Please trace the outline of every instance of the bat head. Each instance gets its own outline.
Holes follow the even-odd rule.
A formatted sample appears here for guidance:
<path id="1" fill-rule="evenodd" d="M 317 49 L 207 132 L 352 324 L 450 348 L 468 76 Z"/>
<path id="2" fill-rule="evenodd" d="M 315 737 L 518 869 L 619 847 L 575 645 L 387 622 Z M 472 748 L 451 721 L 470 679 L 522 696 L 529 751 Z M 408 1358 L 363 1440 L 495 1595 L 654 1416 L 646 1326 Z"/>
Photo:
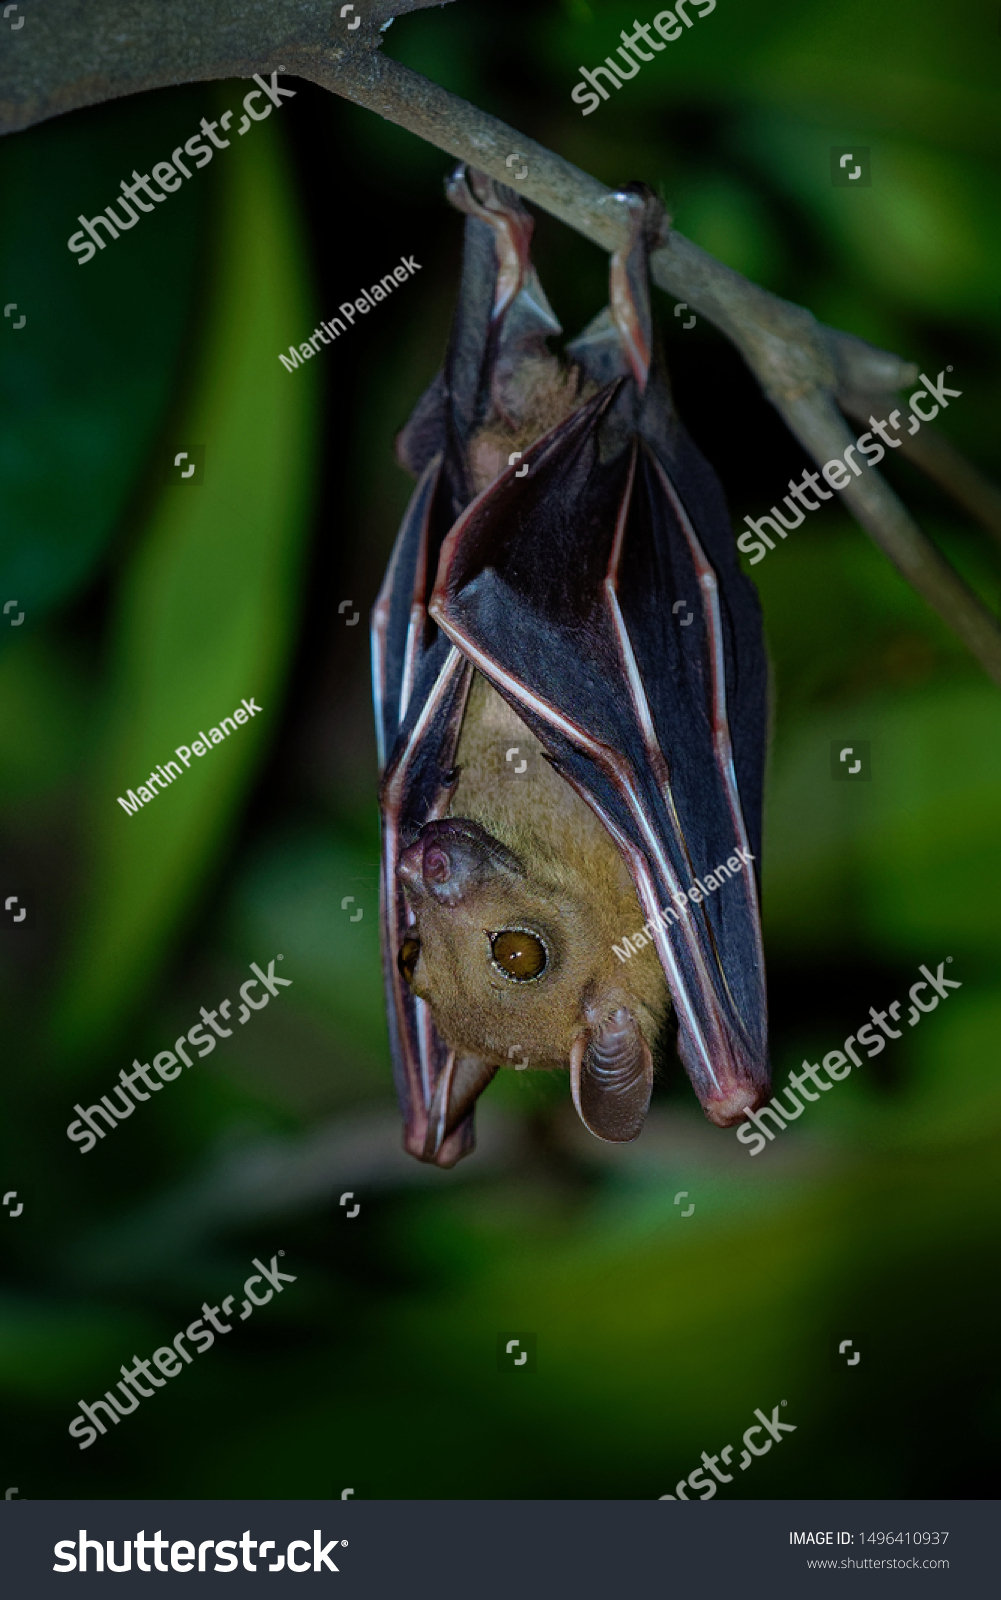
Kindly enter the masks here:
<path id="1" fill-rule="evenodd" d="M 414 921 L 398 952 L 399 969 L 415 994 L 429 1004 L 441 1035 L 461 1058 L 511 1066 L 515 1057 L 532 1067 L 570 1069 L 574 1103 L 586 1126 L 600 1138 L 621 1141 L 637 1137 L 648 1109 L 653 1077 L 652 1049 L 666 1009 L 666 988 L 656 959 L 622 965 L 612 952 L 624 916 L 635 921 L 636 899 L 616 851 L 587 852 L 586 863 L 537 834 L 524 830 L 517 853 L 472 819 L 450 818 L 427 823 L 401 855 L 398 871 Z"/>

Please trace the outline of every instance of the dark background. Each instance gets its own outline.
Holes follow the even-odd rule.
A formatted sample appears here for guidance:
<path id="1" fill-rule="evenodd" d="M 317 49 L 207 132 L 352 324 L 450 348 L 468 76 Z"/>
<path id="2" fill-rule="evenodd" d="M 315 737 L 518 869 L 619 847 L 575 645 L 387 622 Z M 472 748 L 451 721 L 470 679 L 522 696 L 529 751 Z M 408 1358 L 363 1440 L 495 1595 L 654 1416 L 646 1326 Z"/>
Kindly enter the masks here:
<path id="1" fill-rule="evenodd" d="M 996 1345 L 1001 727 L 995 687 L 834 501 L 755 568 L 774 668 L 775 706 L 764 847 L 764 918 L 776 1078 L 831 1049 L 948 955 L 963 988 L 756 1158 L 703 1120 L 677 1064 L 637 1145 L 615 1151 L 580 1131 L 563 1081 L 506 1073 L 480 1104 L 478 1152 L 450 1173 L 430 1172 L 400 1153 L 378 974 L 376 780 L 365 623 L 411 485 L 393 461 L 392 438 L 439 364 L 457 281 L 462 226 L 441 195 L 447 157 L 310 85 L 83 268 L 65 240 L 118 191 L 250 87 L 239 83 L 162 91 L 57 119 L 0 144 L 0 287 L 28 321 L 0 324 L 0 602 L 16 597 L 24 625 L 0 621 L 0 891 L 28 908 L 22 924 L 0 914 L 3 1087 L 0 1182 L 25 1208 L 0 1218 L 1 1475 L 24 1496 L 479 1497 L 656 1497 L 782 1401 L 797 1431 L 721 1492 L 729 1496 L 981 1496 L 997 1476 Z M 633 8 L 480 1 L 395 22 L 385 49 L 612 184 L 638 177 L 659 186 L 681 230 L 735 268 L 829 321 L 937 371 L 953 364 L 944 431 L 987 471 L 996 471 L 998 13 L 988 5 L 732 4 L 725 0 L 586 120 L 569 99 L 579 71 L 612 52 Z M 723 480 L 736 525 L 766 509 L 807 462 L 729 345 L 701 320 L 688 332 L 656 292 L 678 409 Z M 85 1452 L 65 1432 L 79 1401 L 101 1396 L 135 1354 L 147 1356 L 279 1250 L 296 1282 Z M 88 1105 L 280 953 L 292 987 L 84 1157 L 64 1136 L 76 1100 Z M 889 475 L 921 522 L 996 611 L 1001 595 L 999 549 L 915 471 L 892 462 Z M 604 304 L 608 258 L 549 218 L 539 217 L 534 259 L 568 335 Z M 251 694 L 265 713 L 133 818 L 114 798 Z M 277 355 L 407 255 L 422 271 L 303 369 L 287 374 Z M 834 188 L 829 150 L 856 142 L 871 147 L 872 188 Z M 537 1335 L 537 1371 L 498 1372 L 496 1337 L 509 1328 Z M 830 746 L 869 739 L 871 782 L 831 783 Z M 164 482 L 175 451 L 205 444 L 202 484 Z M 844 1336 L 864 1353 L 851 1371 L 830 1354 Z"/>

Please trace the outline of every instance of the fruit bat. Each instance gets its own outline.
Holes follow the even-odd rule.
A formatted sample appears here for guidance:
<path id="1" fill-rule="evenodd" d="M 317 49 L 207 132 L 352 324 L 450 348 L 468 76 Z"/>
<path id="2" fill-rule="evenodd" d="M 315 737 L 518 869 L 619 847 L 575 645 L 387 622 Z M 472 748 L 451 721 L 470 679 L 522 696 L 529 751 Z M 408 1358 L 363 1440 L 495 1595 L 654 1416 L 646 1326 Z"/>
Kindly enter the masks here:
<path id="1" fill-rule="evenodd" d="M 602 1140 L 629 1141 L 641 1131 L 673 1006 L 679 1054 L 709 1120 L 727 1127 L 768 1092 L 767 1029 L 758 881 L 768 678 L 757 594 L 739 569 L 722 487 L 678 420 L 651 328 L 648 253 L 663 217 L 655 200 L 636 186 L 613 197 L 629 220 L 629 243 L 611 258 L 610 303 L 558 361 L 546 341 L 561 332 L 529 258 L 533 220 L 513 191 L 461 166 L 448 184 L 450 202 L 466 215 L 461 289 L 444 365 L 397 440 L 398 459 L 417 479 L 372 616 L 373 683 L 380 767 L 382 937 L 390 1039 L 408 1152 L 447 1168 L 472 1149 L 474 1102 L 501 1066 L 569 1070 L 573 1103 L 586 1126 Z M 720 863 L 716 893 L 702 881 Z"/>

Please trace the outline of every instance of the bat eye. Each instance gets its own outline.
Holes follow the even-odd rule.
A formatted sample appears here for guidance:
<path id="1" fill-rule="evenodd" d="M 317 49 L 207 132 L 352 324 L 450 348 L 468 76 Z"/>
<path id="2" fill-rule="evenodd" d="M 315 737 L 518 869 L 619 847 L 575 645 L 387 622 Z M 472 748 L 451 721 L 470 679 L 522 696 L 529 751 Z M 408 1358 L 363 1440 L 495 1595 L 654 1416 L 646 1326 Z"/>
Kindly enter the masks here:
<path id="1" fill-rule="evenodd" d="M 548 952 L 542 940 L 535 934 L 523 929 L 507 929 L 491 937 L 491 951 L 494 963 L 505 976 L 516 981 L 529 981 L 541 977 L 548 964 Z"/>
<path id="2" fill-rule="evenodd" d="M 419 939 L 410 937 L 404 940 L 399 949 L 397 960 L 398 970 L 408 985 L 412 984 L 414 974 L 421 947 Z"/>

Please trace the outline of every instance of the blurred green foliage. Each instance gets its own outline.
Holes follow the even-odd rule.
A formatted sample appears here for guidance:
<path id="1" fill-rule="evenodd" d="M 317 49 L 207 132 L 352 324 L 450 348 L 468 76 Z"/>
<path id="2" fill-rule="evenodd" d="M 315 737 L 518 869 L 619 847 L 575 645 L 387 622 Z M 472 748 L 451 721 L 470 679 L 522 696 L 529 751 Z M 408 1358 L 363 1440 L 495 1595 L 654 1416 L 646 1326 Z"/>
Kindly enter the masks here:
<path id="1" fill-rule="evenodd" d="M 367 113 L 307 90 L 83 270 L 64 239 L 116 191 L 120 160 L 151 161 L 227 87 L 152 95 L 42 125 L 0 147 L 0 281 L 30 318 L 23 334 L 0 328 L 2 593 L 27 609 L 23 630 L 0 629 L 0 861 L 30 920 L 0 929 L 0 992 L 9 1044 L 0 1171 L 28 1204 L 3 1230 L 10 1284 L 0 1309 L 5 1464 L 24 1495 L 265 1496 L 656 1496 L 784 1397 L 797 1432 L 724 1492 L 759 1497 L 983 1495 L 1001 1416 L 992 1348 L 998 1226 L 1001 729 L 996 689 L 864 536 L 832 505 L 754 569 L 774 664 L 775 711 L 763 859 L 776 1078 L 830 1050 L 949 954 L 962 988 L 753 1160 L 731 1135 L 704 1127 L 678 1070 L 635 1147 L 605 1151 L 576 1131 L 564 1084 L 511 1074 L 484 1098 L 479 1152 L 449 1175 L 399 1157 L 376 938 L 379 854 L 362 625 L 347 628 L 339 604 L 369 605 L 408 489 L 391 462 L 391 439 L 439 360 L 456 281 L 459 227 L 439 196 L 446 158 Z M 386 49 L 611 183 L 635 176 L 661 186 L 682 232 L 776 292 L 935 371 L 951 361 L 962 394 L 942 424 L 987 469 L 996 426 L 998 220 L 988 180 L 998 141 L 997 8 L 786 0 L 765 8 L 725 1 L 586 120 L 569 99 L 580 66 L 604 60 L 635 13 L 597 0 L 500 7 L 491 0 L 397 20 Z M 679 409 L 724 480 L 736 523 L 768 506 L 800 457 L 724 342 L 703 326 L 685 333 L 658 296 Z M 147 1354 L 281 1247 L 296 1283 L 82 1456 L 65 1432 L 79 1398 L 101 1395 L 132 1350 Z M 279 953 L 293 986 L 85 1158 L 63 1136 L 73 1098 L 88 1102 Z M 416 251 L 423 273 L 310 368 L 287 375 L 276 356 L 404 251 Z M 1001 596 L 997 548 L 915 472 L 889 463 L 892 479 L 927 529 L 995 608 Z M 600 308 L 608 265 L 598 251 L 543 218 L 536 255 L 547 292 L 570 332 Z M 247 694 L 265 714 L 130 818 L 114 798 Z M 505 1328 L 537 1331 L 540 1369 L 528 1379 L 496 1372 L 495 1336 Z M 870 145 L 873 187 L 853 193 L 830 185 L 829 146 Z M 831 783 L 830 743 L 871 740 L 872 782 Z M 164 456 L 189 440 L 207 445 L 204 485 L 165 487 Z M 866 1338 L 858 1373 L 833 1368 L 828 1347 L 840 1329 Z M 350 1189 L 363 1207 L 350 1223 L 337 1199 Z"/>
<path id="2" fill-rule="evenodd" d="M 185 333 L 198 287 L 200 239 L 206 223 L 205 184 L 188 186 L 170 201 L 169 227 L 160 216 L 119 238 L 87 266 L 67 250 L 67 237 L 78 229 L 77 213 L 92 217 L 115 199 L 121 158 L 121 110 L 79 119 L 71 139 L 60 121 L 43 124 L 26 137 L 6 140 L 0 172 L 0 202 L 6 222 L 0 250 L 0 274 L 27 320 L 19 340 L 5 320 L 0 395 L 4 426 L 0 441 L 0 588 L 17 598 L 34 625 L 49 608 L 71 599 L 87 581 L 121 525 L 178 382 Z M 162 154 L 159 99 L 149 96 L 127 112 L 130 151 L 142 168 Z M 180 126 L 195 122 L 196 91 L 177 92 L 174 113 Z M 160 277 L 172 287 L 157 316 L 150 316 L 149 284 Z M 0 649 L 9 648 L 13 636 L 0 634 Z"/>
<path id="3" fill-rule="evenodd" d="M 111 635 L 114 660 L 94 727 L 101 746 L 96 757 L 85 869 L 90 877 L 64 990 L 56 996 L 53 1028 L 62 1053 L 77 1059 L 133 1001 L 135 988 L 155 971 L 234 820 L 284 685 L 301 575 L 301 545 L 308 529 L 316 451 L 315 382 L 309 365 L 293 386 L 275 356 L 294 317 L 304 324 L 312 318 L 288 195 L 288 172 L 273 144 L 277 136 L 270 124 L 254 128 L 253 164 L 239 151 L 216 217 L 214 280 L 188 406 L 174 425 L 177 443 L 204 445 L 207 469 L 203 484 L 168 484 L 149 517 L 141 546 L 119 572 Z M 141 811 L 123 828 L 124 812 L 107 799 L 123 794 L 184 747 L 251 696 L 264 715 L 194 762 L 163 808 Z M 173 444 L 164 451 L 163 468 L 173 458 Z"/>

